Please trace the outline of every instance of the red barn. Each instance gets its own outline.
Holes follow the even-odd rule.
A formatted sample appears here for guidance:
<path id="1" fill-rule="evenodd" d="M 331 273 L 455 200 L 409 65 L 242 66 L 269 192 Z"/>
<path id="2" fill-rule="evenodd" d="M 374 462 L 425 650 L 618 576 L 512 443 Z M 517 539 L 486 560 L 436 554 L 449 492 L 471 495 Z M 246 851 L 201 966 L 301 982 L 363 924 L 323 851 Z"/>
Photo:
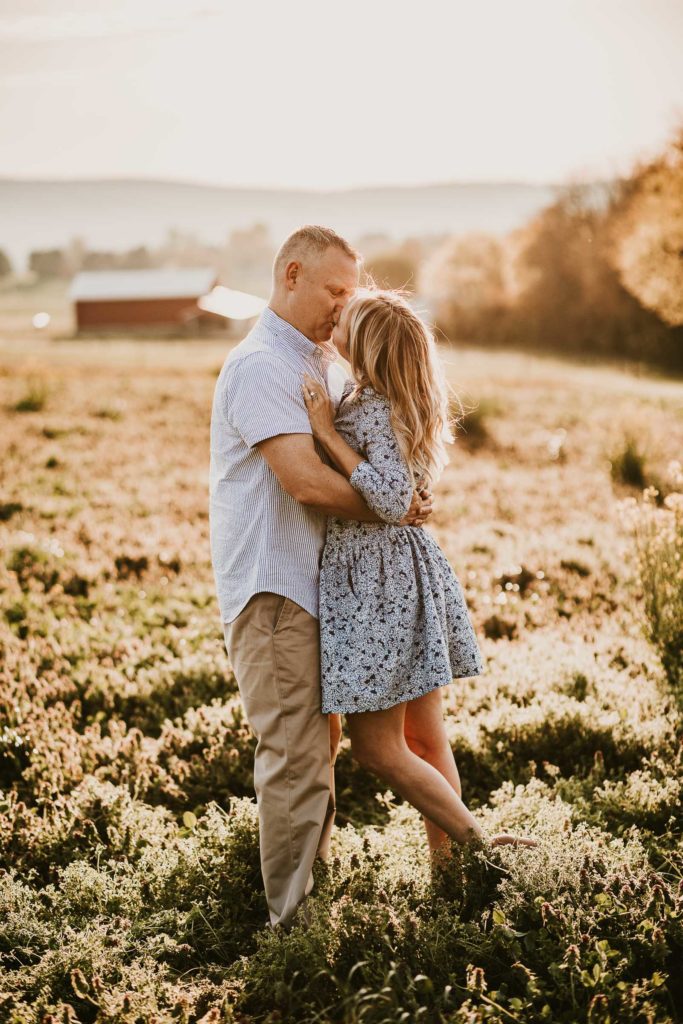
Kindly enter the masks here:
<path id="1" fill-rule="evenodd" d="M 200 308 L 198 300 L 209 292 L 217 283 L 217 274 L 211 267 L 182 269 L 177 268 L 80 272 L 73 279 L 69 294 L 75 305 L 76 326 L 78 331 L 153 327 L 180 328 L 206 321 L 217 322 L 215 315 Z"/>

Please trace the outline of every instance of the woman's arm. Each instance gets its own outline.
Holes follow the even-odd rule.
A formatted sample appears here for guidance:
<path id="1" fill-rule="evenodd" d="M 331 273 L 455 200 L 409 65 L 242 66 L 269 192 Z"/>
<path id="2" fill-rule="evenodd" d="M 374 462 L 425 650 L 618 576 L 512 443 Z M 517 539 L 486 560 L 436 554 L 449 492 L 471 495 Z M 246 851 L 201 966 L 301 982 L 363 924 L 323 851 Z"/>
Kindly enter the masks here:
<path id="1" fill-rule="evenodd" d="M 387 523 L 401 523 L 411 505 L 414 492 L 413 482 L 391 426 L 388 403 L 379 396 L 364 400 L 364 405 L 359 412 L 359 425 L 366 457 L 359 456 L 336 431 L 329 402 L 314 379 L 305 375 L 304 396 L 313 431 L 327 453 L 338 465 L 351 484 L 362 496 L 370 508 Z"/>
<path id="2" fill-rule="evenodd" d="M 329 434 L 325 434 L 318 439 L 328 455 L 346 478 L 348 480 L 358 465 L 364 460 L 344 439 L 336 430 L 332 429 Z"/>
<path id="3" fill-rule="evenodd" d="M 402 454 L 391 424 L 389 403 L 378 395 L 363 399 L 364 405 L 360 421 L 363 442 L 366 458 L 360 461 L 349 478 L 349 482 L 362 496 L 368 506 L 385 521 L 396 524 L 401 522 L 411 501 L 414 490 L 413 480 Z"/>
<path id="4" fill-rule="evenodd" d="M 334 411 L 328 395 L 323 390 L 316 379 L 304 372 L 303 395 L 313 434 L 342 474 L 348 479 L 356 466 L 363 459 L 347 443 L 336 430 L 334 422 Z"/>

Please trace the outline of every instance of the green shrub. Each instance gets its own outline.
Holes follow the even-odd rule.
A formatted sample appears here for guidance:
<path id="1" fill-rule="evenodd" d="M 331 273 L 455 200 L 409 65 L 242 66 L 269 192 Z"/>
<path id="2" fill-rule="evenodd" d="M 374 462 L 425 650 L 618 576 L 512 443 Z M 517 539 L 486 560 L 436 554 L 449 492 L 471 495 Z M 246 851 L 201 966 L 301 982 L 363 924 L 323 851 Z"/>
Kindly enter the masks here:
<path id="1" fill-rule="evenodd" d="M 14 411 L 22 413 L 27 412 L 34 412 L 41 411 L 45 407 L 49 392 L 46 381 L 36 378 L 28 382 L 27 388 L 24 394 L 13 406 Z"/>
<path id="2" fill-rule="evenodd" d="M 491 851 L 479 844 L 454 848 L 452 859 L 440 862 L 431 880 L 411 869 L 410 849 L 420 817 L 410 809 L 395 808 L 383 833 L 368 830 L 362 846 L 349 828 L 340 832 L 332 865 L 310 898 L 311 925 L 294 927 L 289 934 L 259 932 L 254 953 L 242 964 L 237 1008 L 248 1020 L 285 1019 L 302 1022 L 333 1020 L 379 1024 L 400 1020 L 545 1020 L 561 1022 L 595 1019 L 597 1011 L 634 1024 L 649 1010 L 663 1021 L 670 1008 L 667 978 L 683 949 L 683 931 L 680 920 L 683 898 L 675 882 L 653 871 L 635 832 L 620 840 L 575 819 L 574 810 L 538 779 L 526 787 L 507 784 L 494 794 L 485 816 L 488 830 L 498 829 L 503 822 L 532 831 L 543 843 L 535 851 L 501 847 Z M 399 835 L 405 850 L 395 849 Z"/>
<path id="3" fill-rule="evenodd" d="M 604 710 L 596 699 L 585 696 L 579 698 L 554 694 L 544 700 L 539 699 L 522 706 L 500 698 L 493 709 L 478 718 L 476 744 L 467 743 L 465 734 L 456 735 L 454 746 L 461 779 L 468 800 L 486 801 L 490 792 L 507 780 L 516 783 L 526 783 L 532 778 L 538 764 L 549 763 L 564 776 L 584 775 L 592 770 L 596 751 L 600 751 L 608 772 L 622 773 L 637 768 L 648 751 L 646 738 L 615 722 L 615 715 Z"/>
<path id="4" fill-rule="evenodd" d="M 459 443 L 463 445 L 470 450 L 476 450 L 492 443 L 492 438 L 489 427 L 489 420 L 499 412 L 498 403 L 490 399 L 482 398 L 476 406 L 465 409 L 460 403 L 451 402 L 450 414 L 456 424 L 455 434 Z"/>
<path id="5" fill-rule="evenodd" d="M 678 702 L 683 706 L 683 493 L 676 491 L 666 496 L 662 507 L 657 507 L 656 493 L 652 487 L 644 490 L 643 503 L 625 502 L 621 506 L 628 524 L 632 528 L 636 546 L 637 567 L 643 594 L 646 634 L 660 655 L 667 679 Z M 678 485 L 683 484 L 683 478 L 679 465 L 675 463 Z"/>
<path id="6" fill-rule="evenodd" d="M 64 552 L 56 541 L 48 540 L 42 543 L 34 538 L 32 534 L 26 534 L 27 540 L 10 550 L 6 563 L 8 570 L 16 574 L 20 586 L 25 590 L 30 589 L 32 580 L 38 582 L 44 590 L 48 591 L 54 587 L 59 580 L 61 563 Z"/>
<path id="7" fill-rule="evenodd" d="M 93 416 L 102 419 L 114 421 L 120 421 L 123 417 L 123 407 L 117 406 L 103 406 L 93 411 Z"/>
<path id="8" fill-rule="evenodd" d="M 647 478 L 645 465 L 646 461 L 645 455 L 639 449 L 637 440 L 629 436 L 621 449 L 615 452 L 610 459 L 611 473 L 612 479 L 621 484 L 642 489 L 647 485 Z"/>
<path id="9" fill-rule="evenodd" d="M 155 736 L 159 735 L 166 720 L 174 720 L 190 709 L 199 708 L 232 695 L 235 689 L 234 679 L 221 652 L 200 652 L 179 657 L 156 658 L 150 662 L 147 652 L 139 659 L 123 659 L 117 667 L 122 677 L 114 684 L 110 673 L 94 673 L 85 669 L 76 674 L 82 696 L 83 713 L 87 721 L 114 715 L 125 720 L 129 726 L 142 730 L 146 735 Z"/>
<path id="10" fill-rule="evenodd" d="M 22 511 L 24 507 L 22 503 L 18 502 L 7 502 L 3 503 L 0 503 L 0 521 L 5 522 L 11 519 L 16 514 Z"/>

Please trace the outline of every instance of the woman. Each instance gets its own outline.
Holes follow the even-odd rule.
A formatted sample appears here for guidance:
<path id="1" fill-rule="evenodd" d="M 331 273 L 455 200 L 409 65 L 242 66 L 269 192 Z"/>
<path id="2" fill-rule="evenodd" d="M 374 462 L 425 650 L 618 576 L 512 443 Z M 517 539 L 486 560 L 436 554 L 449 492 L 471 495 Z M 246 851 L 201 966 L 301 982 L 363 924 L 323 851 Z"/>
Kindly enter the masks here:
<path id="1" fill-rule="evenodd" d="M 378 775 L 422 813 L 431 854 L 447 853 L 450 841 L 489 840 L 461 798 L 461 783 L 444 726 L 440 689 L 454 678 L 481 675 L 483 663 L 460 583 L 434 538 L 421 527 L 399 525 L 410 505 L 413 491 L 432 484 L 448 461 L 443 442 L 449 439 L 447 389 L 431 332 L 400 295 L 392 291 L 364 291 L 349 300 L 331 339 L 338 351 L 350 364 L 354 377 L 345 384 L 336 418 L 324 387 L 312 377 L 304 376 L 304 396 L 314 434 L 333 462 L 383 521 L 369 524 L 329 517 L 320 575 L 321 682 L 323 713 L 345 713 L 355 760 Z M 501 833 L 490 838 L 491 844 L 537 845 L 535 840 Z"/>

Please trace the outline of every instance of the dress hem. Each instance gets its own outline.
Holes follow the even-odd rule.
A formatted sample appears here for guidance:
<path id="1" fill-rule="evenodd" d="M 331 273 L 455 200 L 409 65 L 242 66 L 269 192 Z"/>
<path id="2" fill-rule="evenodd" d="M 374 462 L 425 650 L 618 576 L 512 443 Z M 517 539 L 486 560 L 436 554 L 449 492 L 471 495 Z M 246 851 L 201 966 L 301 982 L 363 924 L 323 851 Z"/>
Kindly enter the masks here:
<path id="1" fill-rule="evenodd" d="M 339 714 L 348 714 L 361 713 L 371 711 L 387 710 L 399 704 L 411 701 L 425 695 L 435 689 L 441 688 L 458 679 L 469 678 L 474 678 L 485 673 L 483 666 L 480 671 L 474 672 L 461 673 L 453 676 L 449 679 L 442 682 L 438 682 L 417 692 L 410 696 L 396 700 L 391 703 L 378 705 L 360 707 L 356 706 L 352 708 L 336 706 L 332 707 L 325 706 L 325 702 L 323 700 L 322 713 L 325 714 L 337 713 Z"/>

